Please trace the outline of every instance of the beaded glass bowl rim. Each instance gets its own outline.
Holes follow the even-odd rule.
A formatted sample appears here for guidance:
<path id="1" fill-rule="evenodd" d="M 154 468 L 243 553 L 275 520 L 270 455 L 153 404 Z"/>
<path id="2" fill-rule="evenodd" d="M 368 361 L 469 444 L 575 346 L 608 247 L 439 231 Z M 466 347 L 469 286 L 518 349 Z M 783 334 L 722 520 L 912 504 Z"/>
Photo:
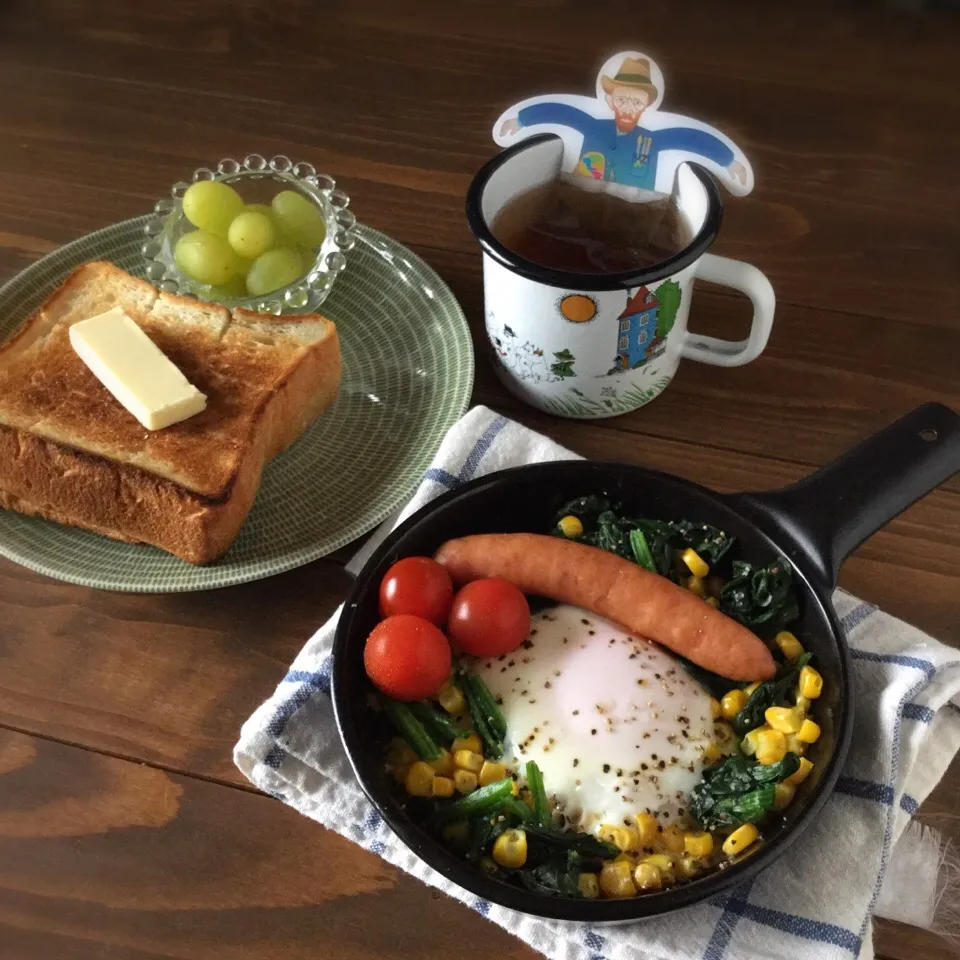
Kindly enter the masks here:
<path id="1" fill-rule="evenodd" d="M 355 214 L 349 210 L 350 198 L 329 174 L 318 172 L 312 164 L 278 154 L 269 159 L 259 154 L 249 154 L 241 161 L 229 157 L 220 160 L 215 169 L 200 166 L 192 172 L 189 182 L 182 180 L 173 184 L 167 197 L 158 201 L 143 228 L 145 239 L 141 251 L 146 263 L 146 278 L 164 292 L 213 300 L 230 308 L 241 307 L 256 311 L 277 314 L 317 308 L 328 296 L 337 277 L 347 266 L 346 253 L 355 246 L 357 221 Z M 192 183 L 211 180 L 232 184 L 248 179 L 269 177 L 311 198 L 322 210 L 327 229 L 325 238 L 309 269 L 293 283 L 263 296 L 227 297 L 191 280 L 174 263 L 171 242 L 172 231 L 183 217 L 182 198 Z"/>

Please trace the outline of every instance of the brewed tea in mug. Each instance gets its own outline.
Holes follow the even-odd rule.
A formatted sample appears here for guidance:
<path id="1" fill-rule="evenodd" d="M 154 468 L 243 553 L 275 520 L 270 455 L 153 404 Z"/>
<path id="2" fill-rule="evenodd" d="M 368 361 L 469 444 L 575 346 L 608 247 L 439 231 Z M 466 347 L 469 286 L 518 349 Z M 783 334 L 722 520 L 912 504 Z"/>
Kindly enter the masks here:
<path id="1" fill-rule="evenodd" d="M 560 177 L 518 194 L 506 203 L 491 224 L 491 232 L 505 246 L 526 259 L 550 268 L 586 274 L 608 274 L 643 268 L 663 261 L 686 247 L 693 238 L 693 232 L 671 196 L 663 196 L 642 200 L 628 200 L 609 192 L 590 189 L 584 185 L 584 177 Z"/>

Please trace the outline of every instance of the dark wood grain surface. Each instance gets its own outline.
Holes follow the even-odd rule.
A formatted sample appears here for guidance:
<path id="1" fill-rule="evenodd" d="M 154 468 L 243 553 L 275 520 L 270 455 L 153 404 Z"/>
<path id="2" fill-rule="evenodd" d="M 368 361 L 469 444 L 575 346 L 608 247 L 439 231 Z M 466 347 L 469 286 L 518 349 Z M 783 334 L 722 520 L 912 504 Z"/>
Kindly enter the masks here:
<path id="1" fill-rule="evenodd" d="M 619 458 L 678 473 L 721 490 L 773 487 L 796 479 L 917 404 L 933 398 L 960 408 L 960 252 L 958 18 L 949 14 L 896 12 L 869 4 L 607 3 L 310 3 L 305 0 L 184 0 L 139 4 L 113 0 L 0 0 L 0 282 L 77 235 L 140 213 L 194 167 L 254 151 L 306 159 L 344 181 L 360 219 L 408 245 L 435 267 L 457 294 L 479 339 L 482 326 L 480 260 L 462 213 L 464 192 L 475 169 L 494 152 L 490 125 L 503 107 L 535 91 L 589 89 L 596 63 L 613 50 L 636 45 L 656 53 L 669 81 L 669 108 L 703 117 L 735 137 L 754 161 L 758 186 L 752 197 L 730 203 L 716 252 L 754 262 L 771 277 L 779 300 L 769 348 L 757 362 L 736 371 L 685 363 L 664 398 L 635 414 L 592 424 L 537 415 L 507 396 L 480 360 L 473 400 L 494 406 L 587 456 Z M 334 610 L 348 586 L 344 552 L 271 580 L 210 593 L 160 597 L 108 594 L 65 585 L 0 561 L 0 958 L 303 958 L 534 957 L 533 952 L 477 916 L 252 789 L 230 761 L 239 726 L 274 686 L 309 633 Z M 960 647 L 960 478 L 953 479 L 870 540 L 843 568 L 843 586 Z M 746 302 L 708 287 L 698 291 L 692 322 L 698 330 L 737 338 L 747 326 Z M 955 956 L 949 944 L 910 927 L 879 923 L 876 952 L 891 960 Z M 919 815 L 960 839 L 960 766 L 956 764 Z"/>

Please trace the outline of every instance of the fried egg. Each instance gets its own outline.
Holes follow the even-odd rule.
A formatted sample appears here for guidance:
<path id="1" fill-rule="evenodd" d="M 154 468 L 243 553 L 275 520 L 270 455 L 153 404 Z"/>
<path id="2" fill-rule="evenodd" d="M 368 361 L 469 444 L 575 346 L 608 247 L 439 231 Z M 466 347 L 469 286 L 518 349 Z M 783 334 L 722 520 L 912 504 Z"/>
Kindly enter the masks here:
<path id="1" fill-rule="evenodd" d="M 663 824 L 683 818 L 689 793 L 702 774 L 704 750 L 715 738 L 709 694 L 673 656 L 655 644 L 625 632 L 620 626 L 574 606 L 558 606 L 534 615 L 527 641 L 511 654 L 479 663 L 476 668 L 501 706 L 507 723 L 504 759 L 523 779 L 525 764 L 534 759 L 542 772 L 547 795 L 553 795 L 569 826 L 592 832 L 601 824 L 622 824 L 644 810 L 659 816 Z"/>

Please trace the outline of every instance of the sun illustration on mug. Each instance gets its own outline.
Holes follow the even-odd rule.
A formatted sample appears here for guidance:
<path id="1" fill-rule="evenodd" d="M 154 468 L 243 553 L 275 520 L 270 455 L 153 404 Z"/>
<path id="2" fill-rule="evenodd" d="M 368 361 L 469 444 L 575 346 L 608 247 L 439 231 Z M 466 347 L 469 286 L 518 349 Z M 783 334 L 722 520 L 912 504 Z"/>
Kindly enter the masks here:
<path id="1" fill-rule="evenodd" d="M 568 321 L 576 323 L 584 323 L 592 320 L 597 316 L 598 304 L 595 298 L 582 294 L 568 294 L 559 301 L 558 305 L 561 313 Z"/>

